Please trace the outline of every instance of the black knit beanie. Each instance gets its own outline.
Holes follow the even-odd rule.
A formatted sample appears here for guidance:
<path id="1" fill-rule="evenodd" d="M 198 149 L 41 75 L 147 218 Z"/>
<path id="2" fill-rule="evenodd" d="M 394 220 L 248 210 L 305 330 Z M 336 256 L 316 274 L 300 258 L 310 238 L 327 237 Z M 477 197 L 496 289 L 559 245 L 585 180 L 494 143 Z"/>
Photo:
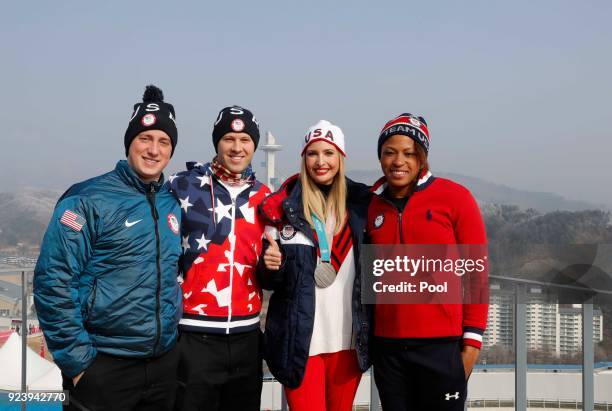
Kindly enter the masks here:
<path id="1" fill-rule="evenodd" d="M 260 138 L 259 129 L 259 125 L 252 112 L 239 106 L 232 106 L 230 107 L 226 107 L 220 111 L 214 125 L 212 134 L 213 144 L 216 152 L 219 141 L 226 133 L 233 132 L 245 132 L 250 136 L 254 143 L 256 150 Z"/>
<path id="2" fill-rule="evenodd" d="M 132 140 L 139 134 L 146 130 L 160 130 L 166 133 L 170 137 L 172 146 L 172 151 L 171 155 L 173 154 L 177 143 L 178 135 L 175 119 L 175 113 L 174 108 L 171 104 L 163 102 L 164 96 L 162 90 L 153 85 L 148 85 L 145 90 L 142 103 L 136 103 L 127 129 L 124 138 L 125 151 L 127 157 Z"/>

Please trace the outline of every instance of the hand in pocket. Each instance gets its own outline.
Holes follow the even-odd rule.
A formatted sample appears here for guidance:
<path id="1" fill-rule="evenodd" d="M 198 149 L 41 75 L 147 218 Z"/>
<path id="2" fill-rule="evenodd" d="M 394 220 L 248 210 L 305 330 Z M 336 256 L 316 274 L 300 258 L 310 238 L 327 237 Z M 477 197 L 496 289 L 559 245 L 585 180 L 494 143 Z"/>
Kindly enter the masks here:
<path id="1" fill-rule="evenodd" d="M 78 383 L 84 375 L 85 371 L 82 371 L 82 372 L 72 379 L 73 383 L 73 387 L 74 385 L 75 389 Z"/>
<path id="2" fill-rule="evenodd" d="M 465 345 L 463 348 L 461 355 L 462 360 L 466 379 L 467 380 L 471 374 L 474 366 L 478 358 L 480 350 L 474 347 Z"/>

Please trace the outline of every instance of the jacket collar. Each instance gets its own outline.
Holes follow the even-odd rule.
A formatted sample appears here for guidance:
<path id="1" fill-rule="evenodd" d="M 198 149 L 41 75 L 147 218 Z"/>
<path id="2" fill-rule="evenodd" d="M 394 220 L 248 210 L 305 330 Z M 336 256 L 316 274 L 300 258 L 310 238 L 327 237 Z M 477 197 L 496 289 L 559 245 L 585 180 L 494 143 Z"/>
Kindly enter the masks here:
<path id="1" fill-rule="evenodd" d="M 156 192 L 160 191 L 160 190 L 163 185 L 164 181 L 164 177 L 163 173 L 162 173 L 158 182 L 146 183 L 141 180 L 134 171 L 131 167 L 126 160 L 121 160 L 116 163 L 115 171 L 119 176 L 122 181 L 127 185 L 133 187 L 138 191 L 145 193 L 151 191 L 151 187 Z"/>
<path id="2" fill-rule="evenodd" d="M 192 161 L 188 161 L 190 162 L 186 162 L 186 167 L 187 171 L 194 172 L 203 176 L 207 176 L 217 178 L 211 166 L 211 162 L 204 163 Z M 253 178 L 251 185 L 256 185 L 257 183 L 255 172 L 251 171 L 251 174 Z M 249 163 L 249 169 L 251 166 Z"/>
<path id="3" fill-rule="evenodd" d="M 212 171 L 210 166 L 211 162 L 205 163 L 198 162 L 192 161 L 186 163 L 186 169 L 189 171 L 193 171 L 202 175 L 210 176 L 212 175 Z"/>
<path id="4" fill-rule="evenodd" d="M 416 192 L 421 191 L 428 187 L 435 179 L 430 170 L 426 172 L 422 173 L 417 183 L 417 185 L 414 191 Z M 373 194 L 380 195 L 384 192 L 388 185 L 385 177 L 384 176 L 377 180 L 374 184 L 371 189 Z"/>
<path id="5" fill-rule="evenodd" d="M 276 192 L 271 194 L 263 200 L 259 207 L 261 213 L 270 223 L 279 223 L 282 219 L 285 212 L 284 207 L 298 209 L 302 212 L 301 195 L 301 185 L 299 182 L 299 174 L 295 174 L 287 179 Z"/>

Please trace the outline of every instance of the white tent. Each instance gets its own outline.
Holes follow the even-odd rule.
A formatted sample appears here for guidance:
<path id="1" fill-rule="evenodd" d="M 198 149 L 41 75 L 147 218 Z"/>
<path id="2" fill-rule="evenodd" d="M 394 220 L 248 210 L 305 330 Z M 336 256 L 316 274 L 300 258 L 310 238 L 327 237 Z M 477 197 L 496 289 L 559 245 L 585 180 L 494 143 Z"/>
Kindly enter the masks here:
<path id="1" fill-rule="evenodd" d="M 62 389 L 62 382 L 61 373 L 58 367 L 51 362 L 43 358 L 31 348 L 26 347 L 27 370 L 26 375 L 27 378 L 26 383 L 29 390 L 54 391 Z M 13 332 L 0 349 L 0 366 L 2 370 L 0 374 L 0 390 L 9 391 L 19 391 L 21 388 L 21 352 L 22 346 L 20 336 Z"/>

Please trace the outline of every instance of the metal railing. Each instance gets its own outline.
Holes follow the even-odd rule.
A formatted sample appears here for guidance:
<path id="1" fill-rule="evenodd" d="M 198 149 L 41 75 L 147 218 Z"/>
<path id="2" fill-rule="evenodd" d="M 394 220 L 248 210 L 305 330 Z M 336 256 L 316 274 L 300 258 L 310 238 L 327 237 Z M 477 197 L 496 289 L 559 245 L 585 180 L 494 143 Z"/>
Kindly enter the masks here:
<path id="1" fill-rule="evenodd" d="M 582 351 L 583 355 L 582 368 L 582 401 L 569 402 L 565 401 L 531 400 L 527 398 L 527 334 L 519 330 L 525 330 L 527 325 L 527 304 L 520 302 L 525 289 L 528 285 L 542 285 L 564 289 L 588 291 L 608 295 L 612 295 L 609 290 L 596 290 L 583 288 L 579 286 L 572 286 L 544 283 L 537 281 L 492 276 L 490 277 L 513 282 L 516 288 L 515 293 L 514 327 L 515 363 L 515 398 L 511 400 L 497 400 L 497 402 L 506 404 L 513 403 L 508 407 L 514 407 L 516 411 L 526 411 L 528 407 L 533 408 L 540 408 L 537 404 L 548 403 L 563 403 L 564 406 L 572 404 L 580 404 L 580 409 L 587 410 L 612 409 L 612 405 L 607 403 L 594 403 L 594 363 L 593 332 L 593 313 L 594 309 L 592 299 L 582 304 Z M 376 400 L 371 402 L 370 411 L 381 410 L 378 400 L 379 396 L 376 388 L 373 373 L 371 383 L 371 398 Z M 465 407 L 482 408 L 482 406 L 472 405 L 484 403 L 489 404 L 489 400 L 468 400 Z"/>
<path id="2" fill-rule="evenodd" d="M 554 409 L 568 409 L 583 410 L 583 403 L 579 401 L 540 399 L 527 399 L 527 407 L 531 408 Z M 515 399 L 471 399 L 467 401 L 467 406 L 470 408 L 504 408 L 515 407 Z M 592 409 L 597 410 L 612 411 L 612 403 L 605 402 L 601 403 L 595 403 Z"/>
<path id="3" fill-rule="evenodd" d="M 560 409 L 608 410 L 612 411 L 612 404 L 607 402 L 603 403 L 594 403 L 594 360 L 593 337 L 593 302 L 582 303 L 582 350 L 583 354 L 582 369 L 582 401 L 527 399 L 527 338 L 525 333 L 517 330 L 525 330 L 527 321 L 527 303 L 517 303 L 514 312 L 515 374 L 515 399 L 469 399 L 466 403 L 466 408 L 503 407 L 513 407 L 518 411 L 525 411 L 529 408 L 549 408 L 554 406 Z M 22 343 L 21 374 L 21 393 L 27 393 L 27 357 L 26 352 L 27 348 L 28 300 L 28 284 L 27 277 L 31 270 L 0 270 L 5 273 L 21 273 L 21 321 L 22 326 L 21 339 Z M 380 410 L 380 401 L 373 374 L 371 372 L 370 385 L 370 410 Z M 523 284 L 520 280 L 516 280 L 517 296 L 522 292 L 527 284 Z M 287 403 L 283 393 L 281 407 L 283 411 L 287 411 Z M 21 405 L 21 409 L 25 410 L 26 405 L 24 401 Z"/>
<path id="4" fill-rule="evenodd" d="M 27 279 L 28 274 L 32 272 L 31 269 L 27 270 L 11 269 L 1 269 L 0 273 L 11 274 L 15 274 L 20 273 L 21 277 L 21 325 L 20 329 L 21 345 L 21 381 L 20 392 L 24 395 L 27 391 L 27 348 L 28 326 L 27 328 L 28 320 L 28 284 Z M 21 401 L 21 410 L 26 410 L 26 403 Z"/>

